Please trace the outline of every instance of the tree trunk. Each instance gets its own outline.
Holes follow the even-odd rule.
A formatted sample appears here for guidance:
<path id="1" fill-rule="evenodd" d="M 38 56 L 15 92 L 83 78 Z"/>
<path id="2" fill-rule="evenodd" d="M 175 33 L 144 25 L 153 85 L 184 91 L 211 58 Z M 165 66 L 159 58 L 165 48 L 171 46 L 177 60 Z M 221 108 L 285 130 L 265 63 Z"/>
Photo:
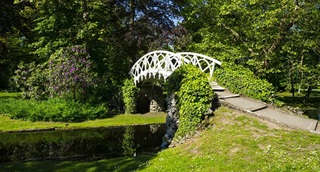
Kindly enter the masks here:
<path id="1" fill-rule="evenodd" d="M 295 92 L 294 83 L 295 82 L 291 81 L 291 88 L 292 96 L 295 97 Z"/>
<path id="2" fill-rule="evenodd" d="M 312 86 L 309 85 L 307 91 L 306 95 L 305 96 L 305 100 L 308 100 L 310 96 L 312 90 Z"/>
<path id="3" fill-rule="evenodd" d="M 134 25 L 135 11 L 135 0 L 130 0 L 130 29 L 132 30 Z"/>

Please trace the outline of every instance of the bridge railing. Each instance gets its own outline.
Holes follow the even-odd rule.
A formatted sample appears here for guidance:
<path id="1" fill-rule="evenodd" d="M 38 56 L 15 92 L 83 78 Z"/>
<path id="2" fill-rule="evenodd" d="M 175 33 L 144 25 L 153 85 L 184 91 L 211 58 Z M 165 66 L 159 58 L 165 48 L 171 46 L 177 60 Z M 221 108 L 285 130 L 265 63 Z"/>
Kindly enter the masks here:
<path id="1" fill-rule="evenodd" d="M 204 72 L 209 71 L 211 77 L 212 77 L 215 65 L 216 64 L 221 65 L 221 62 L 217 60 L 207 56 L 201 54 L 189 52 L 174 53 L 169 51 L 155 51 L 148 53 L 140 58 L 131 68 L 130 73 L 134 78 L 135 85 L 139 82 L 149 78 L 154 78 L 158 77 L 159 79 L 163 78 L 164 80 L 173 73 L 173 71 L 180 67 L 183 64 L 192 64 L 200 68 Z"/>
<path id="2" fill-rule="evenodd" d="M 187 64 L 192 64 L 198 67 L 201 71 L 205 72 L 209 71 L 210 77 L 210 79 L 213 75 L 214 70 L 215 66 L 215 64 L 221 65 L 223 63 L 217 60 L 202 54 L 195 53 L 191 52 L 180 52 L 175 54 L 179 55 L 183 62 Z"/>

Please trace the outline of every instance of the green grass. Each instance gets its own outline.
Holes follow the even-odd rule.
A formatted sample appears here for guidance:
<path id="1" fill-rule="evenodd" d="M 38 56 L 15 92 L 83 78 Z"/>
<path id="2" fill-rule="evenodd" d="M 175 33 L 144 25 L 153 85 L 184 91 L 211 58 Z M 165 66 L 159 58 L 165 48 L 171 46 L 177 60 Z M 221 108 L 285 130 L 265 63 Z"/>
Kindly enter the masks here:
<path id="1" fill-rule="evenodd" d="M 166 150 L 158 154 L 157 157 L 149 161 L 142 171 L 169 171 L 173 169 L 176 171 L 269 171 L 320 171 L 320 135 L 315 134 L 305 131 L 276 129 L 274 124 L 270 124 L 266 125 L 258 120 L 243 114 L 229 110 L 228 108 L 222 107 L 218 111 L 212 126 L 198 136 L 190 140 L 184 144 L 175 148 Z"/>
<path id="2" fill-rule="evenodd" d="M 163 123 L 165 122 L 166 114 L 164 113 L 156 113 L 154 114 L 122 114 L 116 115 L 111 118 L 92 120 L 83 122 L 75 123 L 50 122 L 35 122 L 19 120 L 15 120 L 11 119 L 8 117 L 0 115 L 0 132 L 17 130 L 40 129 L 51 128 L 55 127 L 56 128 L 65 129 L 80 128 L 95 127 L 116 126 L 125 125 L 144 124 L 159 123 Z"/>
<path id="3" fill-rule="evenodd" d="M 96 161 L 37 161 L 17 163 L 9 163 L 0 165 L 0 171 L 41 171 L 45 168 L 48 171 L 133 171 L 148 171 L 152 172 L 157 171 L 199 171 L 203 172 L 220 171 L 276 171 L 299 171 L 313 172 L 320 171 L 320 135 L 304 131 L 290 129 L 282 127 L 273 123 L 265 122 L 225 107 L 220 107 L 211 120 L 211 125 L 197 135 L 188 140 L 183 144 L 176 147 L 164 150 L 155 155 L 144 156 L 138 156 L 135 158 L 125 158 L 108 159 Z"/>
<path id="4" fill-rule="evenodd" d="M 135 158 L 125 157 L 104 160 L 90 161 L 39 161 L 20 163 L 12 163 L 0 165 L 0 171 L 29 172 L 45 171 L 50 172 L 52 171 L 57 172 L 110 172 L 126 172 L 133 171 L 138 168 L 151 158 L 153 156 L 147 155 L 141 156 Z"/>

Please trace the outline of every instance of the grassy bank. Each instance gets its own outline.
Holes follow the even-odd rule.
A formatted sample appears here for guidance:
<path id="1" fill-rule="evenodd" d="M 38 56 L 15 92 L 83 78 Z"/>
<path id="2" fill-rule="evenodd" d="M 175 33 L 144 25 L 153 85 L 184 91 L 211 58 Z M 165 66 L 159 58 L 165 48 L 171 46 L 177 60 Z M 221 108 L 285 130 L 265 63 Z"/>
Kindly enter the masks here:
<path id="1" fill-rule="evenodd" d="M 166 113 L 150 113 L 148 114 L 123 114 L 115 115 L 109 118 L 103 119 L 92 120 L 83 122 L 73 123 L 51 122 L 35 122 L 20 120 L 13 120 L 8 117 L 0 115 L 0 132 L 20 130 L 41 129 L 52 128 L 69 129 L 73 128 L 96 127 L 114 126 L 125 125 L 143 124 L 160 123 L 165 123 Z"/>
<path id="2" fill-rule="evenodd" d="M 217 116 L 214 119 L 213 126 L 209 128 L 198 136 L 193 138 L 184 144 L 175 148 L 166 150 L 162 152 L 155 158 L 149 161 L 142 171 L 166 171 L 172 169 L 176 171 L 269 171 L 320 171 L 320 135 L 315 134 L 305 131 L 291 130 L 268 122 L 266 123 L 251 117 L 231 110 L 223 107 L 218 110 Z"/>
<path id="3" fill-rule="evenodd" d="M 45 167 L 47 171 L 135 171 L 201 171 L 269 171 L 320 171 L 320 135 L 315 134 L 304 131 L 290 129 L 268 122 L 262 121 L 239 112 L 231 110 L 225 107 L 222 107 L 217 110 L 215 117 L 211 118 L 211 125 L 205 130 L 185 142 L 185 143 L 174 148 L 167 149 L 155 155 L 145 155 L 134 158 L 121 158 L 92 161 L 36 161 L 20 163 L 12 163 L 0 165 L 0 171 L 40 171 Z"/>

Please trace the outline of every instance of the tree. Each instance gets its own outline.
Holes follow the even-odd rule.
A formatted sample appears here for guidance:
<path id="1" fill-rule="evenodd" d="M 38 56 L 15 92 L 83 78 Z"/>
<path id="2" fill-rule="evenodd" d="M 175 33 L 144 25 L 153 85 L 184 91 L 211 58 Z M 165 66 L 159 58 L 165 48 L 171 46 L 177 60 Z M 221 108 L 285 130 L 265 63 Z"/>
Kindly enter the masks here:
<path id="1" fill-rule="evenodd" d="M 298 84 L 303 84 L 313 85 L 319 81 L 319 69 L 317 66 L 320 62 L 319 44 L 320 40 L 320 31 L 318 27 L 320 19 L 320 15 L 319 1 L 287 0 L 281 1 L 267 1 L 245 0 L 235 1 L 231 0 L 225 1 L 212 1 L 192 0 L 183 10 L 184 24 L 192 35 L 193 44 L 189 48 L 193 50 L 208 54 L 220 60 L 240 64 L 252 70 L 259 77 L 268 79 L 275 86 L 279 89 L 289 85 L 293 88 Z"/>
<path id="2" fill-rule="evenodd" d="M 26 61 L 30 60 L 30 56 L 28 56 L 29 51 L 30 51 L 27 47 L 29 39 L 29 33 L 30 29 L 28 25 L 29 22 L 28 17 L 28 12 L 31 8 L 31 4 L 27 2 L 21 2 L 15 3 L 14 0 L 0 1 L 0 89 L 9 89 L 9 79 L 11 75 L 13 75 L 15 68 L 19 63 L 19 61 Z"/>

